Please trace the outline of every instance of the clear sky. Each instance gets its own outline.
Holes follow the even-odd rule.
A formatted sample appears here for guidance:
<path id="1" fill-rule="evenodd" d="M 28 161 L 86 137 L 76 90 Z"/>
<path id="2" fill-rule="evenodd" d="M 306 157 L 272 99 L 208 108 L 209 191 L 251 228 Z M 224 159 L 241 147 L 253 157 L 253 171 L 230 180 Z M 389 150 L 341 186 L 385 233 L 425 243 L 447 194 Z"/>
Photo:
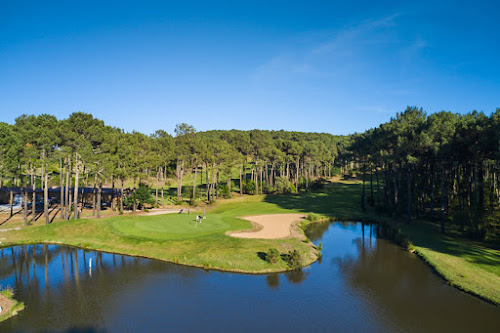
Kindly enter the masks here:
<path id="1" fill-rule="evenodd" d="M 223 129 L 278 129 L 345 134 L 363 131 L 388 120 L 408 105 L 422 107 L 429 113 L 443 110 L 464 113 L 475 109 L 489 114 L 500 106 L 500 6 L 496 1 L 255 1 L 66 1 L 20 1 L 0 0 L 0 121 L 12 123 L 18 115 L 48 113 L 63 119 L 76 110 L 87 112 L 113 126 L 149 134 L 161 128 L 172 133 L 176 123 L 187 122 L 198 130 Z"/>

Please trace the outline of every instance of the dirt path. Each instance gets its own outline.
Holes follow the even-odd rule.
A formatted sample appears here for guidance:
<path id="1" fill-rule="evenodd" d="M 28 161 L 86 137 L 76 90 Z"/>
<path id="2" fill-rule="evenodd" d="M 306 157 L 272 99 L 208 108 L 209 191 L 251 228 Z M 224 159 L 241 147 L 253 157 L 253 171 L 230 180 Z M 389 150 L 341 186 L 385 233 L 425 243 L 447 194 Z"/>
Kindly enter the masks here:
<path id="1" fill-rule="evenodd" d="M 273 214 L 269 215 L 262 215 L 243 217 L 243 219 L 250 221 L 254 225 L 254 229 L 251 231 L 233 232 L 227 234 L 231 236 L 241 238 L 249 238 L 272 239 L 290 237 L 292 234 L 292 224 L 303 219 L 307 215 L 301 214 Z"/>
<path id="2" fill-rule="evenodd" d="M 181 209 L 152 209 L 148 212 L 146 212 L 138 214 L 137 215 L 145 216 L 149 216 L 166 214 L 170 214 L 179 213 Z"/>

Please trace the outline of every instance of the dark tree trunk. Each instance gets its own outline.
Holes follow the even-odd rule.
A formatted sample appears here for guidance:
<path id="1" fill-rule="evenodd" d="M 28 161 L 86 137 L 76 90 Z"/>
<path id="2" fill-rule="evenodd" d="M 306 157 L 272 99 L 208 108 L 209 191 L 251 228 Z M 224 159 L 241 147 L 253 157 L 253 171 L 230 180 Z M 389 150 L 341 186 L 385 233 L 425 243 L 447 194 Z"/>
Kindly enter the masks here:
<path id="1" fill-rule="evenodd" d="M 409 165 L 408 174 L 408 182 L 407 186 L 408 188 L 408 192 L 407 197 L 408 195 L 407 210 L 407 222 L 410 223 L 412 218 L 411 213 L 412 196 L 411 185 L 411 168 Z"/>
<path id="2" fill-rule="evenodd" d="M 24 225 L 27 226 L 28 224 L 28 205 L 27 207 L 28 199 L 28 174 L 26 174 L 25 179 L 25 184 L 23 196 L 23 211 Z"/>
<path id="3" fill-rule="evenodd" d="M 196 196 L 197 178 L 197 171 L 198 167 L 196 166 L 195 165 L 194 172 L 193 190 L 192 203 L 192 205 L 195 205 L 196 203 Z"/>
<path id="4" fill-rule="evenodd" d="M 36 167 L 33 162 L 32 171 L 32 192 L 33 190 L 32 197 L 32 217 L 31 219 L 33 224 L 36 220 L 36 173 Z"/>
<path id="5" fill-rule="evenodd" d="M 120 202 L 120 211 L 122 211 L 123 213 L 124 205 L 124 180 L 122 176 L 121 179 L 121 185 Z M 163 199 L 163 194 L 162 197 Z"/>
<path id="6" fill-rule="evenodd" d="M 431 212 L 431 221 L 434 221 L 434 205 L 435 197 L 434 199 L 435 187 L 435 180 L 434 169 L 432 166 L 431 171 L 431 196 L 430 200 L 431 206 L 430 208 Z"/>
<path id="7" fill-rule="evenodd" d="M 380 189 L 379 178 L 378 169 L 379 168 L 375 167 L 376 178 L 377 190 L 376 188 L 377 194 L 377 207 L 380 207 Z"/>
<path id="8" fill-rule="evenodd" d="M 12 178 L 12 182 L 10 192 L 10 197 L 9 201 L 10 205 L 10 217 L 14 216 L 13 215 L 14 196 L 14 178 Z"/>
<path id="9" fill-rule="evenodd" d="M 445 220 L 445 175 L 444 162 L 441 162 L 441 233 L 444 233 L 445 231 L 444 218 Z"/>
<path id="10" fill-rule="evenodd" d="M 161 205 L 164 206 L 164 177 L 163 170 L 161 167 L 160 171 L 161 177 Z"/>
<path id="11" fill-rule="evenodd" d="M 95 176 L 93 189 L 92 196 L 92 201 L 93 199 L 92 205 L 93 209 L 92 214 L 93 218 L 96 214 L 97 204 L 97 177 Z"/>
<path id="12" fill-rule="evenodd" d="M 159 186 L 160 171 L 158 168 L 156 175 L 156 182 L 155 199 L 155 208 L 157 204 L 158 205 Z"/>
<path id="13" fill-rule="evenodd" d="M 372 206 L 374 205 L 374 201 L 373 184 L 373 169 L 371 163 L 370 166 L 370 196 L 371 194 L 370 201 L 370 205 Z"/>
<path id="14" fill-rule="evenodd" d="M 64 202 L 63 179 L 64 177 L 64 165 L 61 157 L 60 159 L 60 206 L 61 218 L 63 218 Z"/>
<path id="15" fill-rule="evenodd" d="M 219 197 L 219 172 L 217 169 L 216 174 L 216 198 L 218 201 Z"/>
<path id="16" fill-rule="evenodd" d="M 48 172 L 47 168 L 45 168 L 44 181 L 44 213 L 47 226 L 50 222 L 48 210 L 48 200 L 49 202 L 48 193 Z"/>
<path id="17" fill-rule="evenodd" d="M 134 197 L 133 204 L 133 212 L 135 212 L 137 208 L 136 193 L 136 178 L 134 175 L 134 179 L 133 196 Z"/>
<path id="18" fill-rule="evenodd" d="M 361 204 L 361 209 L 364 211 L 366 209 L 365 204 L 365 171 L 363 167 L 362 174 L 362 187 Z"/>
<path id="19" fill-rule="evenodd" d="M 244 194 L 243 193 L 243 189 L 242 176 L 242 171 L 240 167 L 240 178 L 239 176 L 240 183 L 239 181 L 240 187 L 240 195 Z"/>
<path id="20" fill-rule="evenodd" d="M 102 189 L 102 183 L 103 182 L 99 181 L 97 193 L 97 218 L 100 218 L 101 216 L 101 207 Z"/>
<path id="21" fill-rule="evenodd" d="M 76 166 L 75 179 L 74 194 L 73 198 L 74 204 L 74 213 L 73 217 L 74 219 L 78 219 L 79 217 L 78 204 L 78 196 L 79 182 L 80 162 L 78 156 L 76 156 L 76 162 L 75 160 Z"/>

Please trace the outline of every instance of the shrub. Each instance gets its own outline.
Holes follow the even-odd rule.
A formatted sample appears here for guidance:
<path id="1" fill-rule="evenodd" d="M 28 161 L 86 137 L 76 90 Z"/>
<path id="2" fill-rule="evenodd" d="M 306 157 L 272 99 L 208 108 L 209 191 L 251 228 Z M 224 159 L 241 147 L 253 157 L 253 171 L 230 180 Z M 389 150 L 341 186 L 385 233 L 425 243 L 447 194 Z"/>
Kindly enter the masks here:
<path id="1" fill-rule="evenodd" d="M 226 184 L 222 184 L 224 185 L 220 186 L 220 192 L 222 196 L 226 198 L 230 198 L 231 197 L 230 195 L 228 186 Z"/>
<path id="2" fill-rule="evenodd" d="M 292 250 L 294 251 L 290 251 L 286 254 L 282 254 L 281 256 L 282 258 L 287 264 L 291 270 L 297 270 L 301 268 L 301 258 L 300 253 L 296 250 Z"/>
<path id="3" fill-rule="evenodd" d="M 263 192 L 269 194 L 269 193 L 273 193 L 274 192 L 274 188 L 269 185 L 270 184 L 263 184 Z"/>
<path id="4" fill-rule="evenodd" d="M 281 176 L 276 179 L 275 188 L 276 186 L 276 192 L 281 194 L 295 192 L 295 188 L 293 184 L 291 183 L 287 177 Z"/>
<path id="5" fill-rule="evenodd" d="M 1 294 L 6 297 L 10 299 L 14 296 L 14 289 L 12 287 L 8 286 L 7 286 L 0 291 Z"/>
<path id="6" fill-rule="evenodd" d="M 322 219 L 321 215 L 314 213 L 309 213 L 306 217 L 307 220 L 312 222 L 316 222 Z"/>
<path id="7" fill-rule="evenodd" d="M 323 178 L 318 178 L 311 184 L 311 188 L 314 189 L 323 189 L 326 182 L 327 181 Z"/>
<path id="8" fill-rule="evenodd" d="M 297 187 L 297 188 L 301 189 L 299 188 L 305 188 L 306 181 L 304 177 L 300 176 L 302 177 L 299 177 Z"/>
<path id="9" fill-rule="evenodd" d="M 340 176 L 342 172 L 341 173 L 341 168 L 337 166 L 335 166 L 334 168 L 333 166 L 332 173 L 331 171 L 332 176 Z"/>
<path id="10" fill-rule="evenodd" d="M 277 262 L 279 260 L 280 256 L 280 252 L 275 248 L 271 248 L 267 254 L 266 259 L 269 263 L 273 264 Z"/>
<path id="11" fill-rule="evenodd" d="M 123 210 L 119 210 L 119 215 L 123 215 L 124 214 Z"/>
<path id="12" fill-rule="evenodd" d="M 146 184 L 142 183 L 141 182 L 137 188 L 136 187 L 135 193 L 132 193 L 124 198 L 124 203 L 129 207 L 133 205 L 135 201 L 138 206 L 139 210 L 144 204 L 153 205 L 154 205 L 155 201 L 155 200 L 151 194 L 151 190 L 150 189 Z"/>
<path id="13" fill-rule="evenodd" d="M 255 194 L 255 188 L 256 190 L 255 184 L 253 180 L 250 179 L 243 182 L 243 188 L 245 193 L 250 194 Z"/>

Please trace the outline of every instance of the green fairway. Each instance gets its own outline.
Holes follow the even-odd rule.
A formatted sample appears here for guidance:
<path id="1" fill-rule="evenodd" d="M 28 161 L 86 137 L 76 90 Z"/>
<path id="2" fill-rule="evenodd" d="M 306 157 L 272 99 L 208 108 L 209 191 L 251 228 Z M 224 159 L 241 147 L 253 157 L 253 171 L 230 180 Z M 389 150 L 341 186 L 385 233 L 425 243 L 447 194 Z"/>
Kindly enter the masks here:
<path id="1" fill-rule="evenodd" d="M 194 238 L 241 228 L 250 228 L 249 223 L 244 221 L 231 223 L 230 221 L 225 221 L 224 216 L 217 214 L 210 214 L 209 218 L 204 220 L 200 223 L 196 223 L 196 214 L 171 214 L 151 216 L 131 216 L 109 219 L 113 227 L 117 232 L 127 236 L 141 237 L 145 239 L 164 240 L 177 240 Z"/>
<path id="2" fill-rule="evenodd" d="M 411 248 L 426 260 L 442 276 L 453 285 L 496 303 L 500 305 L 500 252 L 471 242 L 444 236 L 440 234 L 436 225 L 423 221 L 416 220 L 411 224 L 402 223 L 391 217 L 378 215 L 369 206 L 365 212 L 359 209 L 361 186 L 360 181 L 338 181 L 328 185 L 322 190 L 297 194 L 266 196 L 245 196 L 218 202 L 215 207 L 207 211 L 207 219 L 195 226 L 196 211 L 189 214 L 173 214 L 150 216 L 122 216 L 100 219 L 59 222 L 46 226 L 35 226 L 4 232 L 2 246 L 45 242 L 66 244 L 86 248 L 158 259 L 201 267 L 241 272 L 258 273 L 284 271 L 288 267 L 283 261 L 271 264 L 259 258 L 258 253 L 267 251 L 271 248 L 276 248 L 283 253 L 296 248 L 304 258 L 304 265 L 316 260 L 316 252 L 309 242 L 291 238 L 273 240 L 233 238 L 224 234 L 230 230 L 250 229 L 252 224 L 237 217 L 253 215 L 291 213 L 315 213 L 343 220 L 376 220 L 387 223 L 407 235 L 412 244 Z"/>
<path id="3" fill-rule="evenodd" d="M 151 216 L 136 216 L 126 215 L 109 218 L 71 221 L 62 221 L 45 226 L 32 226 L 3 233 L 6 240 L 2 243 L 3 247 L 16 244 L 57 243 L 98 250 L 157 259 L 193 266 L 230 271 L 252 273 L 261 273 L 285 271 L 289 269 L 287 263 L 281 260 L 272 264 L 260 258 L 259 253 L 266 252 L 271 248 L 277 248 L 282 254 L 295 249 L 301 254 L 303 265 L 307 265 L 317 260 L 317 251 L 309 241 L 295 238 L 273 239 L 244 239 L 227 236 L 226 231 L 251 229 L 251 223 L 238 217 L 263 214 L 272 214 L 296 212 L 264 201 L 265 196 L 247 196 L 221 202 L 214 208 L 207 211 L 207 219 L 200 224 L 195 224 L 196 212 L 189 214 L 170 214 Z"/>

